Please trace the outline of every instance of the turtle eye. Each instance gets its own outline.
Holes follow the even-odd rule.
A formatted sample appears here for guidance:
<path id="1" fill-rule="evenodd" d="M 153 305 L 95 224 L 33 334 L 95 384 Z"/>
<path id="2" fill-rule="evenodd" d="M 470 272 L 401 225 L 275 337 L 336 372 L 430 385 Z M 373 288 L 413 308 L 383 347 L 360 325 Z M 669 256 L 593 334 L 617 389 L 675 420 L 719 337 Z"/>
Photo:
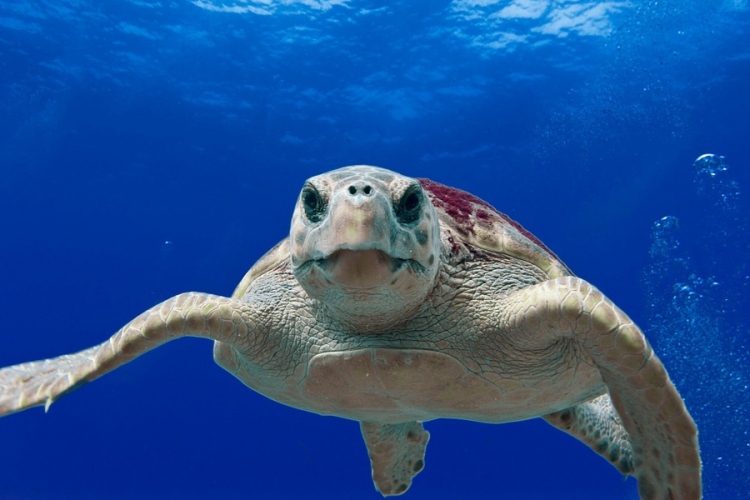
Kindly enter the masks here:
<path id="1" fill-rule="evenodd" d="M 421 214 L 422 200 L 422 193 L 421 189 L 418 185 L 414 185 L 407 189 L 396 205 L 395 208 L 396 215 L 400 223 L 407 224 L 414 222 L 419 219 Z"/>
<path id="2" fill-rule="evenodd" d="M 321 221 L 325 214 L 326 206 L 325 201 L 316 188 L 311 185 L 306 185 L 302 191 L 301 198 L 304 210 L 308 220 L 315 223 Z"/>

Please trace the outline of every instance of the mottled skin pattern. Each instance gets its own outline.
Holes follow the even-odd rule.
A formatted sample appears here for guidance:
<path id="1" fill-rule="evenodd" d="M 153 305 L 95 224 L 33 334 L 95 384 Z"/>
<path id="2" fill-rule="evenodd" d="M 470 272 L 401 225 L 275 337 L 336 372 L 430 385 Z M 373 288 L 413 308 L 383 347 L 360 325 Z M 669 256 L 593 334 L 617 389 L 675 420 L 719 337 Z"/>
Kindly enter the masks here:
<path id="1" fill-rule="evenodd" d="M 38 405 L 49 405 L 70 391 L 172 339 L 190 335 L 214 339 L 214 360 L 246 385 L 279 402 L 313 412 L 358 420 L 370 456 L 375 487 L 384 495 L 401 495 L 424 465 L 424 455 L 429 436 L 420 422 L 443 417 L 489 422 L 505 422 L 540 416 L 588 445 L 624 473 L 637 477 L 641 499 L 700 499 L 701 471 L 696 427 L 665 370 L 638 327 L 595 287 L 576 277 L 547 248 L 517 224 L 474 196 L 427 180 L 418 181 L 372 166 L 347 167 L 312 178 L 303 187 L 293 216 L 290 236 L 270 251 L 247 273 L 231 298 L 198 293 L 183 293 L 139 315 L 103 344 L 75 354 L 0 369 L 0 416 Z"/>

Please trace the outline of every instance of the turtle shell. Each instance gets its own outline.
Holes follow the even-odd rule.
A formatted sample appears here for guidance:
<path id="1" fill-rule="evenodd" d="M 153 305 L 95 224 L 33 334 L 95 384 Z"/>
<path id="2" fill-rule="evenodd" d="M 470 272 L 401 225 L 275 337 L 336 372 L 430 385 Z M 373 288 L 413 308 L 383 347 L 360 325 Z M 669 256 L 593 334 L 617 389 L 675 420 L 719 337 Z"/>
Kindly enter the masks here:
<path id="1" fill-rule="evenodd" d="M 519 224 L 481 199 L 465 191 L 447 186 L 424 178 L 419 178 L 421 185 L 430 198 L 438 214 L 442 226 L 447 233 L 447 244 L 452 246 L 451 251 L 458 250 L 457 238 L 470 245 L 489 252 L 511 256 L 527 262 L 540 268 L 551 278 L 555 278 L 573 275 L 569 268 L 548 248 L 537 238 Z"/>
<path id="2" fill-rule="evenodd" d="M 289 238 L 287 237 L 273 247 L 257 261 L 245 275 L 235 289 L 231 297 L 234 299 L 241 299 L 245 294 L 252 283 L 259 277 L 271 271 L 288 265 L 290 260 L 290 251 Z"/>
<path id="3" fill-rule="evenodd" d="M 537 238 L 518 223 L 483 200 L 465 191 L 444 185 L 421 177 L 419 181 L 436 209 L 448 245 L 453 245 L 452 250 L 458 250 L 457 238 L 469 245 L 489 252 L 507 255 L 523 260 L 540 268 L 551 278 L 569 276 L 573 274 L 561 260 Z M 260 276 L 272 270 L 288 264 L 290 252 L 289 239 L 285 238 L 265 254 L 246 274 L 234 291 L 232 298 L 239 299 L 244 295 L 252 282 Z"/>

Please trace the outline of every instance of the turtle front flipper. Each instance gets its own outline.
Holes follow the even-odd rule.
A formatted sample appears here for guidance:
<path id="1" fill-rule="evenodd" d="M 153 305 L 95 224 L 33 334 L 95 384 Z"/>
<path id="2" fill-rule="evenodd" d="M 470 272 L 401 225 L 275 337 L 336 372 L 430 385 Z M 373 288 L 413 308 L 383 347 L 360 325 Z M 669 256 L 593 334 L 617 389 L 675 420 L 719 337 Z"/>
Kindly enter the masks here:
<path id="1" fill-rule="evenodd" d="M 554 426 L 580 440 L 609 461 L 622 473 L 627 475 L 634 473 L 632 444 L 630 438 L 619 417 L 608 394 L 604 394 L 591 400 L 551 414 L 543 416 L 544 420 Z"/>
<path id="2" fill-rule="evenodd" d="M 0 369 L 0 417 L 35 406 L 44 405 L 46 410 L 57 399 L 154 348 L 173 339 L 185 336 L 205 337 L 235 345 L 247 343 L 253 331 L 253 317 L 247 304 L 227 298 L 201 293 L 184 293 L 176 296 L 146 311 L 124 326 L 106 342 L 74 354 L 16 365 Z"/>
<path id="3" fill-rule="evenodd" d="M 425 451 L 429 438 L 429 433 L 424 430 L 421 422 L 412 421 L 398 424 L 383 424 L 372 422 L 360 422 L 361 430 L 366 444 L 371 462 L 373 480 L 378 491 L 385 496 L 400 495 L 407 491 L 411 484 L 413 477 L 423 469 Z"/>
<path id="4" fill-rule="evenodd" d="M 638 480 L 641 499 L 656 500 L 676 499 L 696 500 L 702 497 L 701 468 L 696 426 L 662 364 L 638 327 L 604 295 L 586 281 L 573 277 L 564 277 L 551 280 L 521 289 L 502 299 L 501 312 L 510 336 L 532 349 L 545 349 L 564 337 L 574 339 L 596 366 L 609 392 L 612 402 L 632 444 L 634 475 Z"/>

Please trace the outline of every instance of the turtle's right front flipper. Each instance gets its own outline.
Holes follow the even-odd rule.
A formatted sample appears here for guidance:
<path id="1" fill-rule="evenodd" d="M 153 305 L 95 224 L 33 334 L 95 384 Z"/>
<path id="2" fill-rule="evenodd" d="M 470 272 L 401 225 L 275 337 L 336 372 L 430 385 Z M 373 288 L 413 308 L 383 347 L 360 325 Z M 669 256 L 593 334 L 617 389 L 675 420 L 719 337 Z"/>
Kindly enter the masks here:
<path id="1" fill-rule="evenodd" d="M 106 342 L 80 352 L 49 359 L 20 364 L 0 369 L 0 417 L 35 406 L 44 405 L 46 410 L 55 401 L 64 395 L 168 341 L 185 336 L 205 337 L 232 345 L 247 345 L 252 339 L 255 328 L 254 319 L 247 304 L 220 296 L 192 292 L 178 295 L 146 311 L 122 328 Z"/>

